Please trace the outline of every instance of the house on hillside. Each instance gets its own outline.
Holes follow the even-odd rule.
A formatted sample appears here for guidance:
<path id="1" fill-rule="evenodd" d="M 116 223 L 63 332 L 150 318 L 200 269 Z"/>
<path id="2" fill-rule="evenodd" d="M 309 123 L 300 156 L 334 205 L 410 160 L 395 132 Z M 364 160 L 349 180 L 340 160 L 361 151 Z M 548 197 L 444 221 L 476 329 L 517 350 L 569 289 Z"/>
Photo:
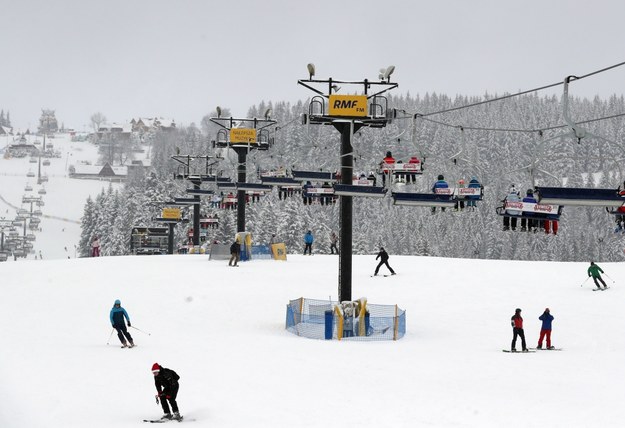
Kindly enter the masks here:
<path id="1" fill-rule="evenodd" d="M 151 167 L 151 162 L 147 158 L 142 160 L 132 160 L 130 164 L 127 167 L 127 177 L 131 177 L 147 172 Z"/>
<path id="2" fill-rule="evenodd" d="M 93 135 L 93 142 L 96 144 L 122 144 L 131 142 L 132 125 L 128 123 L 124 124 L 119 124 L 113 123 L 111 124 L 102 124 Z"/>
<path id="3" fill-rule="evenodd" d="M 71 165 L 69 168 L 69 178 L 88 179 L 93 179 L 115 181 L 122 181 L 126 179 L 128 172 L 127 166 L 117 166 L 113 167 L 108 162 L 103 165 L 85 165 L 87 164 Z"/>
<path id="4" fill-rule="evenodd" d="M 166 131 L 175 129 L 176 125 L 174 120 L 167 119 L 161 118 L 140 118 L 135 119 L 133 118 L 130 122 L 133 132 L 142 133 L 148 132 L 150 130 L 161 130 Z"/>
<path id="5" fill-rule="evenodd" d="M 13 130 L 11 127 L 1 126 L 0 127 L 0 136 L 4 136 L 13 135 Z"/>

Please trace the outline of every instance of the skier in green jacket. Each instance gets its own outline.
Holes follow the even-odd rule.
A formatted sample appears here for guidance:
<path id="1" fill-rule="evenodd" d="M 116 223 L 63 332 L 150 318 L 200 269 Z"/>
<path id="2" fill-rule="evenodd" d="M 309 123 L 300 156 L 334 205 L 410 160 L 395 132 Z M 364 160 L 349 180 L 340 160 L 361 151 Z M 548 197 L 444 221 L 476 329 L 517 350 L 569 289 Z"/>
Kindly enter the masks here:
<path id="1" fill-rule="evenodd" d="M 601 289 L 599 282 L 603 284 L 604 288 L 603 289 L 607 289 L 607 286 L 601 276 L 601 273 L 605 273 L 604 272 L 598 265 L 591 261 L 590 266 L 588 269 L 588 277 L 592 277 L 595 284 L 598 289 Z"/>

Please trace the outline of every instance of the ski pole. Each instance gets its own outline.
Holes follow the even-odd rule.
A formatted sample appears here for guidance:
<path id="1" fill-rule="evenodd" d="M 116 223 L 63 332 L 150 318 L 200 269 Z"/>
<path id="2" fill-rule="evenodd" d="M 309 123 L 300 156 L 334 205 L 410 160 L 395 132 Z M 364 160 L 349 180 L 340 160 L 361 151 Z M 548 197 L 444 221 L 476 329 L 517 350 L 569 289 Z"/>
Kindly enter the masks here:
<path id="1" fill-rule="evenodd" d="M 604 273 L 604 274 L 608 279 L 612 280 L 613 284 L 614 283 L 616 282 L 610 277 L 608 276 L 610 275 L 608 275 Z"/>
<path id="2" fill-rule="evenodd" d="M 149 333 L 144 331 L 133 326 L 130 327 L 143 333 L 148 335 L 148 336 L 152 335 Z"/>
<path id="3" fill-rule="evenodd" d="M 109 345 L 110 340 L 115 330 L 116 329 L 112 329 L 111 333 L 107 341 L 107 345 Z"/>
<path id="4" fill-rule="evenodd" d="M 586 279 L 580 286 L 581 287 L 587 282 L 590 277 L 589 275 Z"/>

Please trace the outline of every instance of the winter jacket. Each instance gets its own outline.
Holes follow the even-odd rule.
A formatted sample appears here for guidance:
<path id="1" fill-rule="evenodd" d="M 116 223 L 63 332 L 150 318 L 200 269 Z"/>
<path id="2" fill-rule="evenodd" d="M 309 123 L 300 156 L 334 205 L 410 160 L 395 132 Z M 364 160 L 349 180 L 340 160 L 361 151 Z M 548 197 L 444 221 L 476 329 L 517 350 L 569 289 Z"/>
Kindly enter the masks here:
<path id="1" fill-rule="evenodd" d="M 233 254 L 239 254 L 239 253 L 241 249 L 241 245 L 237 242 L 235 241 L 230 247 L 230 253 Z"/>
<path id="2" fill-rule="evenodd" d="M 384 250 L 382 250 L 377 254 L 376 259 L 380 258 L 382 263 L 388 261 L 389 257 L 388 253 Z"/>
<path id="3" fill-rule="evenodd" d="M 178 383 L 179 377 L 175 371 L 160 366 L 159 374 L 154 377 L 155 381 L 155 385 L 158 393 L 166 395 L 169 393 L 174 391 L 174 389 L 178 387 Z"/>
<path id="4" fill-rule="evenodd" d="M 537 203 L 537 200 L 532 196 L 534 195 L 528 195 L 522 199 L 523 202 L 532 203 Z"/>
<path id="5" fill-rule="evenodd" d="M 513 328 L 518 328 L 522 329 L 523 327 L 523 319 L 521 316 L 521 315 L 516 314 L 511 317 L 511 324 Z"/>
<path id="6" fill-rule="evenodd" d="M 448 188 L 449 187 L 447 182 L 444 180 L 439 180 L 435 182 L 432 188 L 432 192 L 435 193 L 436 193 L 436 189 Z"/>
<path id="7" fill-rule="evenodd" d="M 385 164 L 389 164 L 390 165 L 395 164 L 395 159 L 391 156 L 386 156 L 383 160 L 382 162 Z"/>
<path id="8" fill-rule="evenodd" d="M 552 330 L 552 322 L 554 318 L 549 312 L 544 312 L 538 319 L 542 321 L 542 325 L 541 329 L 544 330 Z"/>
<path id="9" fill-rule="evenodd" d="M 115 327 L 124 327 L 124 318 L 126 318 L 127 322 L 130 323 L 129 315 L 123 307 L 114 307 L 110 310 L 110 320 L 111 324 Z"/>
<path id="10" fill-rule="evenodd" d="M 477 179 L 478 178 L 473 178 L 469 181 L 468 185 L 468 188 L 480 188 L 482 187 L 480 183 Z M 470 195 L 469 194 L 468 199 L 479 199 L 480 196 L 478 195 Z"/>
<path id="11" fill-rule="evenodd" d="M 304 237 L 304 240 L 306 244 L 312 244 L 314 240 L 312 233 L 308 232 L 310 233 L 306 233 Z"/>
<path id="12" fill-rule="evenodd" d="M 592 275 L 593 278 L 598 278 L 600 277 L 600 273 L 604 273 L 604 272 L 598 265 L 594 264 L 589 267 L 587 272 L 589 277 Z"/>
<path id="13" fill-rule="evenodd" d="M 516 192 L 511 192 L 506 196 L 505 201 L 506 202 L 514 203 L 515 202 L 521 202 L 521 198 L 519 196 Z M 506 213 L 513 215 L 519 215 L 521 214 L 521 210 L 511 209 L 506 209 Z"/>

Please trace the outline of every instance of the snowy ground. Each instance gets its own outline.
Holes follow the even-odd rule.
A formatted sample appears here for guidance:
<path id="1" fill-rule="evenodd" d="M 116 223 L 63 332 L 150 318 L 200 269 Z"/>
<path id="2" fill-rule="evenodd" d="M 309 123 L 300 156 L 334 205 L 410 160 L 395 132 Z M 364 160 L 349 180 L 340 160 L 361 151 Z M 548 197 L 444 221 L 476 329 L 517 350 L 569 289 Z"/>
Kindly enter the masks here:
<path id="1" fill-rule="evenodd" d="M 4 200 L 0 199 L 0 218 L 14 219 L 16 212 L 11 205 L 30 210 L 30 204 L 21 204 L 22 195 L 43 196 L 44 206 L 40 208 L 44 215 L 41 222 L 42 231 L 34 233 L 37 238 L 34 244 L 35 253 L 28 256 L 30 260 L 40 253 L 44 259 L 74 258 L 76 254 L 76 246 L 80 238 L 80 221 L 88 195 L 94 197 L 104 188 L 108 188 L 109 181 L 73 179 L 68 177 L 68 167 L 81 161 L 86 161 L 96 164 L 98 157 L 96 146 L 88 142 L 70 142 L 70 135 L 64 134 L 45 140 L 47 144 L 52 143 L 55 149 L 61 152 L 62 158 L 50 158 L 50 166 L 42 166 L 42 174 L 48 175 L 49 181 L 43 184 L 46 190 L 46 195 L 39 195 L 38 190 L 42 187 L 37 184 L 37 178 L 29 178 L 25 175 L 30 171 L 37 174 L 38 164 L 29 162 L 30 157 L 5 159 L 0 154 L 0 195 Z M 4 136 L 0 141 L 0 146 L 3 150 L 10 141 Z M 42 142 L 43 137 L 27 136 L 32 143 L 36 140 Z M 33 191 L 25 193 L 25 188 L 28 183 L 33 187 Z M 113 183 L 114 188 L 120 187 L 120 183 Z"/>
<path id="2" fill-rule="evenodd" d="M 415 427 L 622 427 L 625 416 L 622 400 L 625 389 L 625 313 L 623 309 L 625 264 L 603 264 L 611 290 L 592 292 L 592 280 L 585 283 L 587 263 L 493 261 L 391 256 L 390 262 L 398 276 L 370 278 L 375 263 L 374 256 L 354 256 L 353 297 L 367 296 L 371 303 L 396 304 L 407 311 L 407 335 L 397 342 L 355 342 L 321 341 L 297 337 L 284 329 L 287 300 L 300 297 L 324 299 L 337 296 L 337 258 L 329 255 L 289 256 L 288 262 L 252 261 L 234 270 L 222 261 L 208 261 L 206 256 L 177 255 L 32 261 L 0 264 L 3 304 L 0 335 L 0 426 L 4 428 L 43 427 L 141 427 L 143 418 L 160 417 L 150 368 L 155 361 L 180 373 L 179 409 L 196 426 L 221 427 Z M 535 347 L 540 325 L 537 318 L 547 306 L 555 317 L 553 342 L 565 351 L 512 354 L 500 352 L 511 345 L 510 319 L 516 307 L 522 308 L 529 345 Z M 107 346 L 111 328 L 107 318 L 114 299 L 120 298 L 134 325 L 152 335 L 130 329 L 139 347 L 121 350 L 115 335 Z"/>

